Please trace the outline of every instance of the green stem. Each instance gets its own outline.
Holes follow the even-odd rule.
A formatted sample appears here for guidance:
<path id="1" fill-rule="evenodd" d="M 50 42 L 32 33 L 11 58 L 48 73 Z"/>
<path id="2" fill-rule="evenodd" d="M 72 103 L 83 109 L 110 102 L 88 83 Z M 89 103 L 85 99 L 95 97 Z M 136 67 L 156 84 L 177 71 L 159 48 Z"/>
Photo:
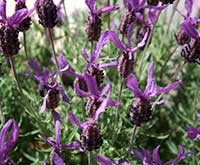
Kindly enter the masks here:
<path id="1" fill-rule="evenodd" d="M 160 74 L 161 72 L 161 76 L 159 77 L 162 77 L 163 71 L 164 71 L 167 64 L 171 58 L 175 53 L 179 46 L 178 44 L 172 51 L 168 57 L 165 61 L 166 62 L 162 65 L 161 69 L 162 67 Z"/>
<path id="2" fill-rule="evenodd" d="M 50 28 L 47 28 L 48 34 L 49 32 L 50 41 L 51 45 L 54 58 L 56 65 L 56 69 L 58 74 L 60 78 L 61 83 L 62 81 L 62 79 L 59 67 L 59 63 L 58 62 L 56 53 L 54 44 L 53 40 L 53 36 Z"/>
<path id="3" fill-rule="evenodd" d="M 139 128 L 135 125 L 134 125 L 131 137 L 130 141 L 129 152 L 128 151 L 129 155 L 132 148 L 136 138 L 137 128 Z"/>
<path id="4" fill-rule="evenodd" d="M 26 40 L 26 32 L 23 32 L 23 37 L 24 49 L 26 61 L 28 61 L 28 54 Z"/>
<path id="5" fill-rule="evenodd" d="M 113 126 L 113 130 L 117 130 L 113 132 L 115 133 L 112 134 L 112 141 L 114 145 L 115 140 L 117 136 L 116 137 L 117 132 L 116 134 L 118 127 L 117 126 L 119 115 L 119 110 L 120 106 L 118 106 L 115 114 L 115 120 Z M 120 88 L 118 98 L 119 103 L 121 100 L 122 93 L 124 81 L 124 78 L 121 78 L 120 84 Z"/>
<path id="6" fill-rule="evenodd" d="M 88 165 L 92 165 L 92 151 L 88 151 Z"/>
<path id="7" fill-rule="evenodd" d="M 159 11 L 157 15 L 155 23 L 154 23 L 149 35 L 149 36 L 146 43 L 144 50 L 142 55 L 141 60 L 139 67 L 139 73 L 141 73 L 142 68 L 144 61 L 144 57 L 148 48 L 153 35 L 154 30 L 158 21 L 159 17 L 161 13 L 161 11 Z"/>
<path id="8" fill-rule="evenodd" d="M 16 84 L 21 95 L 23 95 L 23 91 L 19 82 L 18 76 L 16 72 L 14 61 L 13 62 L 13 57 L 10 57 L 9 60 L 11 67 L 11 68 L 13 72 L 14 77 L 16 82 Z"/>
<path id="9" fill-rule="evenodd" d="M 107 25 L 109 30 L 111 28 L 110 23 L 111 22 L 110 19 L 111 21 L 110 16 L 110 11 L 107 15 Z M 107 0 L 107 6 L 110 6 L 110 0 Z"/>
<path id="10" fill-rule="evenodd" d="M 168 24 L 167 29 L 164 34 L 164 36 L 160 45 L 160 51 L 163 50 L 164 43 L 165 39 L 167 36 L 172 23 L 173 17 L 174 19 L 175 12 L 180 0 L 177 0 L 174 5 L 173 8 L 172 15 L 171 13 L 170 19 Z"/>
<path id="11" fill-rule="evenodd" d="M 65 17 L 65 21 L 66 19 L 67 27 L 69 25 L 69 21 L 67 13 L 65 4 L 65 0 L 63 0 L 63 6 Z M 68 27 L 68 28 L 69 28 L 70 27 Z"/>

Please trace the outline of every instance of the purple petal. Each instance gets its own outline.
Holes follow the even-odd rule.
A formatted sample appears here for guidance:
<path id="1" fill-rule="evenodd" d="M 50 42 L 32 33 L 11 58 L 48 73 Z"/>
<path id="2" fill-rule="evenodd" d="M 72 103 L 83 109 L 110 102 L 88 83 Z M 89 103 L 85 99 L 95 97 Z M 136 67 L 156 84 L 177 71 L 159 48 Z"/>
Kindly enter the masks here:
<path id="1" fill-rule="evenodd" d="M 154 24 L 156 22 L 157 14 L 156 16 L 157 10 L 151 9 L 150 9 L 148 14 L 149 16 L 149 17 L 151 24 Z"/>
<path id="2" fill-rule="evenodd" d="M 63 149 L 77 149 L 81 151 L 84 151 L 81 149 L 81 145 L 79 141 L 73 141 L 72 143 L 63 145 Z"/>
<path id="3" fill-rule="evenodd" d="M 118 37 L 114 31 L 108 31 L 108 32 L 110 38 L 116 46 L 118 48 L 122 50 L 125 50 L 126 52 L 126 48 L 124 44 L 120 41 Z"/>
<path id="4" fill-rule="evenodd" d="M 137 9 L 140 5 L 139 4 L 139 0 L 123 0 L 123 1 L 125 8 L 129 10 L 129 11 Z"/>
<path id="5" fill-rule="evenodd" d="M 193 0 L 185 0 L 185 7 L 187 11 L 187 17 L 189 17 L 190 16 L 192 12 Z"/>
<path id="6" fill-rule="evenodd" d="M 36 73 L 37 74 L 41 74 L 41 70 L 38 63 L 36 62 L 38 61 L 33 60 L 29 62 L 29 66 L 30 64 L 31 66 L 34 70 Z"/>
<path id="7" fill-rule="evenodd" d="M 128 31 L 127 36 L 129 48 L 133 47 L 132 46 L 131 39 L 131 31 L 133 30 L 134 24 L 135 23 L 131 23 L 128 27 Z"/>
<path id="8" fill-rule="evenodd" d="M 130 51 L 134 52 L 140 48 L 144 46 L 145 46 L 147 40 L 149 36 L 150 32 L 151 29 L 147 27 L 147 30 L 145 34 L 143 39 L 142 40 L 142 41 L 137 44 L 136 48 L 132 48 L 132 50 Z"/>
<path id="9" fill-rule="evenodd" d="M 130 152 L 133 154 L 138 158 L 141 160 L 145 159 L 144 158 L 144 155 L 140 152 L 134 149 Z"/>
<path id="10" fill-rule="evenodd" d="M 63 100 L 64 101 L 69 104 L 71 104 L 71 101 L 65 93 L 65 92 L 62 86 L 59 86 L 59 90 L 61 93 Z"/>
<path id="11" fill-rule="evenodd" d="M 88 55 L 85 49 L 83 47 L 82 51 L 82 55 L 85 60 L 88 61 Z"/>
<path id="12" fill-rule="evenodd" d="M 182 160 L 195 154 L 193 153 L 195 152 L 191 152 L 185 153 L 185 150 L 183 146 L 179 145 L 179 149 L 178 156 L 174 159 L 167 162 L 164 164 L 167 165 L 176 164 Z"/>
<path id="13" fill-rule="evenodd" d="M 198 32 L 197 31 L 193 25 L 190 20 L 186 19 L 188 20 L 186 20 L 182 23 L 180 24 L 180 28 L 188 35 L 193 38 L 198 40 L 199 38 Z"/>
<path id="14" fill-rule="evenodd" d="M 90 61 L 92 63 L 97 61 L 102 50 L 105 44 L 108 42 L 109 37 L 108 33 L 109 35 L 109 31 L 104 32 L 102 35 L 101 35 L 96 47 L 95 51 L 91 54 Z"/>
<path id="15" fill-rule="evenodd" d="M 158 89 L 156 93 L 156 95 L 158 95 L 162 93 L 166 93 L 173 89 L 178 88 L 180 86 L 181 82 L 182 81 L 178 81 L 176 82 L 175 82 L 165 87 L 161 88 Z"/>
<path id="16" fill-rule="evenodd" d="M 103 88 L 101 92 L 100 97 L 104 97 L 102 96 L 105 95 L 109 90 L 112 90 L 110 84 L 111 83 L 107 83 L 105 87 Z M 112 92 L 113 91 L 111 91 L 111 92 Z"/>
<path id="17" fill-rule="evenodd" d="M 6 23 L 7 18 L 6 15 L 6 1 L 3 0 L 0 4 L 0 11 L 1 21 L 2 23 Z"/>
<path id="18" fill-rule="evenodd" d="M 28 10 L 25 8 L 18 10 L 8 19 L 8 25 L 12 27 L 17 28 L 21 22 L 29 16 L 28 14 Z"/>
<path id="19" fill-rule="evenodd" d="M 116 107 L 121 105 L 121 102 L 112 100 L 108 100 L 107 106 L 108 104 L 108 106 L 112 106 Z"/>
<path id="20" fill-rule="evenodd" d="M 112 165 L 112 161 L 108 158 L 104 156 L 98 155 L 97 154 L 96 159 L 101 165 Z"/>
<path id="21" fill-rule="evenodd" d="M 146 89 L 145 87 L 145 92 L 143 93 L 147 93 L 150 89 L 152 84 L 154 71 L 154 65 L 152 62 L 151 64 L 148 71 L 148 75 Z"/>
<path id="22" fill-rule="evenodd" d="M 84 91 L 79 88 L 78 81 L 75 81 L 74 88 L 75 91 L 78 96 L 85 97 L 89 97 L 92 95 L 89 93 Z"/>
<path id="23" fill-rule="evenodd" d="M 88 88 L 90 91 L 92 95 L 97 96 L 98 96 L 98 88 L 96 80 L 90 75 L 86 73 L 85 73 L 84 77 Z"/>
<path id="24" fill-rule="evenodd" d="M 98 15 L 104 13 L 111 12 L 112 11 L 119 10 L 119 6 L 106 6 L 108 7 L 104 7 L 96 11 L 96 15 L 97 13 Z"/>
<path id="25" fill-rule="evenodd" d="M 71 110 L 68 114 L 69 115 L 69 119 L 72 124 L 76 125 L 80 128 L 82 128 L 82 122 L 80 122 L 80 119 L 79 121 Z"/>
<path id="26" fill-rule="evenodd" d="M 65 164 L 61 157 L 54 151 L 55 152 L 51 153 L 51 156 L 53 161 L 55 165 L 65 165 Z"/>
<path id="27" fill-rule="evenodd" d="M 162 163 L 158 153 L 160 146 L 156 147 L 153 151 L 153 155 L 152 155 L 154 162 L 158 165 L 162 165 Z"/>
<path id="28" fill-rule="evenodd" d="M 118 62 L 117 64 L 117 62 L 113 62 L 109 63 L 99 64 L 99 69 L 104 69 L 113 67 L 117 67 Z"/>
<path id="29" fill-rule="evenodd" d="M 101 114 L 102 113 L 104 112 L 108 103 L 109 98 L 109 94 L 106 99 L 103 99 L 103 101 L 97 110 L 92 119 L 95 121 L 97 121 Z"/>
<path id="30" fill-rule="evenodd" d="M 68 63 L 66 58 L 65 57 L 62 52 L 59 52 L 58 55 L 59 55 L 58 58 L 58 63 L 61 70 L 61 71 L 65 71 L 69 69 L 70 67 Z"/>
<path id="31" fill-rule="evenodd" d="M 192 140 L 193 140 L 200 137 L 200 130 L 199 132 L 200 129 L 198 128 L 193 127 L 189 127 L 187 131 L 187 137 L 191 139 Z"/>
<path id="32" fill-rule="evenodd" d="M 9 154 L 14 146 L 19 135 L 19 128 L 17 122 L 13 119 L 9 119 L 3 127 L 0 132 L 0 154 L 2 154 L 6 156 Z M 11 128 L 9 139 L 8 137 L 7 142 L 6 144 L 6 139 L 9 131 L 12 126 L 12 130 Z"/>
<path id="33" fill-rule="evenodd" d="M 55 125 L 55 134 L 56 136 L 55 141 L 57 145 L 60 145 L 60 133 L 61 135 L 60 128 L 60 117 L 58 113 L 54 110 L 52 110 L 52 115 L 54 119 Z"/>
<path id="34" fill-rule="evenodd" d="M 43 113 L 44 112 L 46 108 L 46 104 L 48 97 L 49 94 L 51 90 L 48 90 L 48 91 L 43 100 L 43 103 L 41 107 L 40 106 L 40 111 L 38 112 Z"/>
<path id="35" fill-rule="evenodd" d="M 198 120 L 200 120 L 200 114 L 198 113 L 196 113 Z"/>
<path id="36" fill-rule="evenodd" d="M 89 8 L 91 12 L 91 13 L 95 13 L 96 11 L 96 0 L 85 0 L 85 2 Z"/>
<path id="37" fill-rule="evenodd" d="M 129 89 L 133 92 L 136 97 L 143 97 L 143 92 L 139 89 L 138 84 L 136 77 L 132 74 L 130 75 L 129 76 L 127 81 L 127 85 Z"/>

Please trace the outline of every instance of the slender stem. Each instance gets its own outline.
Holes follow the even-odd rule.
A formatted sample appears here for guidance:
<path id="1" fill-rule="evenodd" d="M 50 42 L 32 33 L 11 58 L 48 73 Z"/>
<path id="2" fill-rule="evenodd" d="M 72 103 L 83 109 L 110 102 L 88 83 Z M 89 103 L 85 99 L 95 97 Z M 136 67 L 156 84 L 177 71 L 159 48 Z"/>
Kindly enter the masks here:
<path id="1" fill-rule="evenodd" d="M 88 165 L 92 165 L 92 151 L 88 151 Z"/>
<path id="2" fill-rule="evenodd" d="M 94 47 L 94 41 L 91 41 L 91 46 L 90 53 L 92 54 Z"/>
<path id="3" fill-rule="evenodd" d="M 137 128 L 138 128 L 135 124 L 132 131 L 131 139 L 130 140 L 129 153 L 129 155 L 132 148 L 136 138 L 136 136 Z"/>
<path id="4" fill-rule="evenodd" d="M 115 120 L 113 126 L 113 130 L 117 130 L 113 132 L 115 133 L 112 134 L 112 141 L 114 145 L 114 143 L 116 138 L 116 134 L 118 127 L 117 126 L 119 114 L 119 110 L 120 106 L 118 106 L 115 114 Z M 120 88 L 118 98 L 119 103 L 121 100 L 122 93 L 124 81 L 124 78 L 121 78 L 120 84 Z"/>
<path id="5" fill-rule="evenodd" d="M 16 84 L 21 95 L 23 95 L 23 92 L 19 82 L 18 76 L 16 72 L 15 65 L 14 64 L 13 57 L 10 57 L 9 60 L 11 67 L 11 68 L 13 72 L 14 77 L 16 82 Z"/>
<path id="6" fill-rule="evenodd" d="M 65 4 L 65 0 L 63 0 L 63 6 L 65 17 L 65 19 L 68 27 L 69 24 L 69 21 L 67 13 Z"/>
<path id="7" fill-rule="evenodd" d="M 108 30 L 109 28 L 110 30 L 110 12 L 108 12 L 107 17 Z M 110 0 L 107 0 L 107 6 L 110 6 Z"/>
<path id="8" fill-rule="evenodd" d="M 178 44 L 172 51 L 169 55 L 167 59 L 166 59 L 164 64 L 163 64 L 161 68 L 162 68 L 160 74 L 161 72 L 161 76 L 159 77 L 162 77 L 163 72 L 167 64 L 171 58 L 175 53 L 179 46 Z"/>
<path id="9" fill-rule="evenodd" d="M 145 46 L 141 59 L 141 61 L 139 67 L 139 73 L 141 73 L 142 68 L 144 60 L 144 57 L 148 48 L 153 35 L 154 30 L 158 21 L 159 17 L 161 13 L 161 11 L 159 11 L 156 18 L 155 23 L 154 23 L 149 35 L 146 43 Z"/>
<path id="10" fill-rule="evenodd" d="M 170 18 L 167 28 L 166 34 L 168 34 L 172 21 L 175 14 L 176 9 L 180 1 L 181 0 L 177 0 L 173 6 L 173 10 L 171 15 Z"/>
<path id="11" fill-rule="evenodd" d="M 56 54 L 55 50 L 55 46 L 54 45 L 52 33 L 50 28 L 47 28 L 48 34 L 49 32 L 50 41 L 51 45 L 54 58 L 56 65 L 57 72 L 59 76 L 61 81 L 62 81 L 61 73 L 60 72 L 59 65 Z"/>
<path id="12" fill-rule="evenodd" d="M 175 14 L 175 12 L 180 0 L 177 0 L 174 5 L 173 8 L 172 15 L 171 13 L 170 19 L 168 24 L 167 29 L 164 34 L 164 36 L 160 45 L 160 51 L 163 50 L 164 43 L 165 39 L 167 36 L 172 23 L 173 18 Z"/>
<path id="13" fill-rule="evenodd" d="M 26 32 L 23 32 L 23 39 L 24 47 L 25 57 L 28 62 L 28 54 L 26 40 Z"/>

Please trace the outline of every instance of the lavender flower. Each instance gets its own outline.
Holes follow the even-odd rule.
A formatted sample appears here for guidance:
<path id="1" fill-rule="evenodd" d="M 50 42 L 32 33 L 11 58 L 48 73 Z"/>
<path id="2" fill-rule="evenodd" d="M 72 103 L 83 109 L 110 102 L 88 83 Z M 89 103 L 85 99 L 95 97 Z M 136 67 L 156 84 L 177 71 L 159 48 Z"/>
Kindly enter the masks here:
<path id="1" fill-rule="evenodd" d="M 148 75 L 147 84 L 145 90 L 143 91 L 138 87 L 138 83 L 135 76 L 132 74 L 128 77 L 127 84 L 128 88 L 132 91 L 136 98 L 134 103 L 132 105 L 130 114 L 131 120 L 132 123 L 138 125 L 136 126 L 140 126 L 141 124 L 146 122 L 150 120 L 151 119 L 152 111 L 152 104 L 159 104 L 163 103 L 163 101 L 153 102 L 151 102 L 151 98 L 158 95 L 162 93 L 166 93 L 175 88 L 179 87 L 180 83 L 180 81 L 178 81 L 169 85 L 165 87 L 159 88 L 156 87 L 156 83 L 153 79 L 154 68 L 154 64 L 151 64 L 149 68 Z"/>
<path id="2" fill-rule="evenodd" d="M 85 60 L 86 60 L 87 64 L 85 68 L 83 73 L 81 74 L 73 72 L 73 71 L 67 60 L 64 55 L 60 52 L 59 55 L 58 59 L 60 71 L 64 74 L 69 75 L 76 77 L 75 86 L 75 90 L 78 96 L 82 97 L 81 96 L 76 90 L 77 87 L 86 92 L 88 91 L 88 89 L 86 81 L 86 74 L 88 74 L 92 76 L 96 81 L 98 88 L 100 87 L 104 79 L 104 75 L 103 70 L 104 69 L 117 66 L 117 62 L 105 63 L 100 64 L 96 63 L 98 62 L 101 51 L 108 40 L 108 36 L 106 32 L 101 35 L 101 36 L 94 52 L 93 51 L 89 57 L 84 48 L 82 51 L 82 55 Z"/>
<path id="3" fill-rule="evenodd" d="M 86 30 L 87 37 L 89 41 L 98 41 L 99 38 L 101 34 L 101 27 L 102 23 L 101 18 L 101 14 L 106 13 L 112 11 L 118 10 L 120 8 L 117 6 L 107 6 L 102 8 L 98 10 L 96 8 L 96 0 L 85 0 L 85 2 L 88 7 L 90 11 L 90 15 L 88 17 L 88 21 L 87 25 Z"/>
<path id="4" fill-rule="evenodd" d="M 28 17 L 22 21 L 19 25 L 18 30 L 22 32 L 23 32 L 27 31 L 30 27 L 31 23 L 31 19 L 32 18 Z M 17 11 L 21 9 L 27 9 L 27 7 L 25 3 L 25 0 L 14 0 L 16 1 L 16 5 L 15 10 Z"/>
<path id="5" fill-rule="evenodd" d="M 120 106 L 120 102 L 111 100 L 110 98 L 112 94 L 112 89 L 110 85 L 110 84 L 107 83 L 106 87 L 101 91 L 99 91 L 95 80 L 93 77 L 86 73 L 85 76 L 86 83 L 90 91 L 90 94 L 89 92 L 85 92 L 80 89 L 77 85 L 78 84 L 75 84 L 75 88 L 78 95 L 85 97 L 89 97 L 89 99 L 86 105 L 86 112 L 90 117 L 94 116 L 97 110 L 100 107 L 101 103 L 106 99 L 102 97 L 108 92 L 109 92 L 109 99 L 106 106 Z"/>
<path id="6" fill-rule="evenodd" d="M 97 121 L 101 114 L 102 113 L 104 112 L 109 101 L 109 97 L 111 96 L 111 89 L 106 99 L 104 99 L 99 107 L 93 116 L 93 117 L 88 120 L 89 121 L 83 122 L 79 121 L 73 113 L 72 111 L 70 112 L 69 113 L 69 118 L 72 124 L 76 125 L 80 128 L 81 132 L 81 143 L 80 141 L 78 146 L 77 144 L 77 141 L 73 142 L 69 149 L 78 149 L 81 151 L 90 151 L 98 149 L 102 144 L 103 143 L 102 136 L 100 133 L 100 127 L 97 122 Z M 105 91 L 106 92 L 108 90 L 109 86 L 106 86 L 103 91 Z M 74 142 L 75 144 L 74 146 L 73 144 Z"/>
<path id="7" fill-rule="evenodd" d="M 183 146 L 179 145 L 179 147 L 178 156 L 176 158 L 166 162 L 167 163 L 162 163 L 162 162 L 158 153 L 160 146 L 156 147 L 153 151 L 152 157 L 149 151 L 144 149 L 143 147 L 143 153 L 145 154 L 143 154 L 140 152 L 136 150 L 132 150 L 132 154 L 133 154 L 143 162 L 143 165 L 155 165 L 153 164 L 160 165 L 174 165 L 181 161 L 182 160 L 195 154 L 193 153 L 195 152 L 189 152 L 185 153 L 185 150 Z"/>
<path id="8" fill-rule="evenodd" d="M 3 0 L 0 4 L 0 22 L 2 26 L 1 25 L 0 32 L 0 50 L 6 58 L 8 58 L 12 56 L 17 54 L 19 50 L 18 29 L 17 31 L 17 29 L 20 25 L 20 23 L 30 16 L 33 12 L 36 6 L 37 6 L 38 0 L 35 3 L 34 7 L 30 10 L 29 11 L 25 8 L 18 10 L 11 16 L 9 17 L 7 17 L 6 12 L 6 0 Z"/>
<path id="9" fill-rule="evenodd" d="M 67 96 L 64 91 L 64 90 L 61 85 L 60 85 L 55 81 L 53 81 L 49 82 L 49 79 L 54 77 L 56 73 L 49 73 L 48 69 L 46 68 L 45 67 L 42 74 L 41 71 L 41 70 L 37 62 L 35 61 L 31 61 L 30 64 L 35 72 L 35 74 L 30 73 L 28 74 L 27 75 L 38 81 L 40 89 L 41 96 L 45 96 L 44 97 L 43 103 L 40 109 L 40 113 L 42 113 L 45 111 L 46 107 L 49 109 L 54 109 L 58 106 L 59 100 L 59 92 L 61 93 L 63 101 L 67 103 L 71 103 L 70 99 Z"/>
<path id="10" fill-rule="evenodd" d="M 51 152 L 51 159 L 54 161 L 55 165 L 63 165 L 65 164 L 61 157 L 60 156 L 60 155 L 64 149 L 65 147 L 60 142 L 60 133 L 61 135 L 60 126 L 60 118 L 59 114 L 55 111 L 52 111 L 52 115 L 54 119 L 55 125 L 55 140 L 51 138 L 49 138 L 43 137 L 46 143 L 55 149 Z"/>
<path id="11" fill-rule="evenodd" d="M 128 0 L 123 0 L 124 5 L 126 9 L 126 10 L 123 16 L 122 17 L 119 28 L 120 33 L 124 35 L 127 35 L 128 33 L 128 28 L 132 23 L 137 24 L 144 25 L 142 24 L 147 24 L 145 20 L 144 11 L 145 8 L 154 9 L 153 13 L 151 10 L 151 15 L 156 15 L 156 13 L 158 10 L 162 10 L 167 7 L 166 5 L 162 6 L 153 6 L 145 5 L 146 0 L 134 0 L 136 1 Z"/>
<path id="12" fill-rule="evenodd" d="M 119 75 L 124 78 L 125 78 L 131 73 L 133 69 L 134 59 L 134 54 L 137 50 L 145 45 L 145 42 L 148 36 L 149 32 L 148 30 L 144 36 L 143 40 L 139 43 L 138 43 L 136 47 L 133 47 L 131 41 L 131 31 L 133 27 L 133 25 L 132 23 L 129 27 L 128 31 L 128 35 L 127 40 L 128 38 L 128 47 L 125 46 L 120 40 L 117 35 L 114 31 L 106 31 L 104 35 L 105 35 L 106 40 L 111 39 L 116 46 L 118 48 L 122 50 L 123 51 L 123 55 L 121 55 L 118 61 L 117 67 L 118 69 Z"/>
<path id="13" fill-rule="evenodd" d="M 9 164 L 15 164 L 10 160 L 9 155 L 9 154 L 14 146 L 16 142 L 19 135 L 19 128 L 17 122 L 13 119 L 9 119 L 0 131 L 0 164 L 4 165 Z M 10 136 L 8 136 L 9 130 L 10 132 Z"/>
<path id="14" fill-rule="evenodd" d="M 200 128 L 196 128 L 192 126 L 188 128 L 187 133 L 188 138 L 190 138 L 192 140 L 196 139 L 200 137 Z M 200 120 L 200 114 L 196 113 L 198 120 Z"/>

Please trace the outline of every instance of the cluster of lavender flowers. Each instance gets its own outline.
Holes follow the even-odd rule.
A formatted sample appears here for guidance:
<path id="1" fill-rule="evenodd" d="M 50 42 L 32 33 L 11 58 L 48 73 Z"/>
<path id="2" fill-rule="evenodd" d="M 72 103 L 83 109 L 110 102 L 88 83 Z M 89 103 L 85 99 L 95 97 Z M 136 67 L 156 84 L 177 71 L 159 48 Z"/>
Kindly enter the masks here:
<path id="1" fill-rule="evenodd" d="M 16 12 L 10 17 L 6 17 L 6 0 L 3 0 L 0 4 L 0 51 L 5 58 L 9 60 L 19 89 L 23 99 L 25 94 L 21 88 L 15 68 L 13 58 L 18 53 L 20 46 L 18 35 L 19 31 L 24 33 L 31 27 L 31 15 L 36 9 L 39 17 L 39 22 L 48 32 L 50 36 L 50 40 L 56 68 L 54 72 L 50 72 L 46 67 L 42 69 L 35 60 L 30 60 L 30 56 L 28 57 L 26 47 L 25 51 L 28 69 L 28 73 L 22 74 L 36 80 L 38 87 L 38 91 L 43 99 L 39 112 L 44 113 L 46 109 L 51 110 L 55 125 L 55 139 L 50 138 L 42 134 L 44 142 L 53 148 L 50 156 L 51 164 L 61 165 L 65 163 L 62 157 L 62 152 L 67 149 L 75 149 L 89 153 L 100 148 L 103 143 L 103 136 L 101 133 L 100 123 L 98 121 L 101 115 L 106 111 L 107 107 L 120 107 L 122 104 L 121 100 L 112 100 L 112 83 L 105 71 L 111 67 L 117 70 L 120 79 L 127 84 L 128 89 L 133 93 L 135 97 L 133 101 L 129 112 L 130 120 L 133 125 L 133 136 L 135 136 L 135 130 L 148 122 L 152 119 L 153 106 L 162 104 L 165 100 L 158 100 L 154 101 L 153 97 L 161 95 L 179 87 L 181 83 L 180 80 L 169 84 L 164 87 L 157 87 L 156 82 L 153 77 L 155 64 L 151 63 L 149 67 L 146 88 L 141 91 L 136 77 L 133 73 L 135 67 L 135 54 L 148 48 L 152 37 L 152 33 L 157 21 L 160 12 L 172 4 L 175 0 L 157 0 L 153 1 L 149 0 L 124 0 L 123 3 L 126 10 L 123 15 L 119 26 L 119 31 L 122 35 L 124 39 L 120 40 L 117 33 L 113 30 L 107 30 L 102 33 L 102 23 L 101 14 L 119 10 L 119 6 L 107 6 L 97 10 L 97 4 L 96 0 L 84 0 L 90 11 L 87 22 L 86 29 L 87 40 L 91 43 L 91 51 L 89 55 L 85 49 L 86 48 L 82 48 L 82 56 L 86 63 L 83 73 L 76 73 L 62 52 L 56 53 L 54 46 L 52 35 L 52 30 L 61 20 L 61 8 L 62 0 L 57 7 L 52 0 L 36 0 L 32 9 L 28 10 L 24 0 L 16 0 Z M 66 95 L 63 76 L 72 76 L 75 78 L 74 85 L 74 90 L 79 98 L 87 100 L 84 113 L 88 116 L 88 120 L 84 122 L 79 121 L 72 110 L 68 114 L 71 123 L 79 127 L 80 133 L 80 139 L 67 144 L 61 144 L 61 122 L 60 115 L 56 109 L 59 106 L 60 94 L 64 102 L 68 104 L 73 104 L 72 100 Z M 191 15 L 193 4 L 193 0 L 185 0 L 186 15 L 177 10 L 184 18 L 180 25 L 180 29 L 176 37 L 178 45 L 182 46 L 181 56 L 188 62 L 192 62 L 199 63 L 200 57 L 200 37 L 196 29 L 200 22 L 199 18 L 193 17 Z M 10 119 L 1 130 L 0 135 L 0 164 L 14 164 L 8 156 L 16 141 L 19 134 L 19 127 L 15 120 Z M 158 153 L 160 146 L 156 147 L 151 155 L 149 151 L 143 148 L 143 154 L 132 148 L 134 142 L 132 138 L 129 152 L 141 160 L 144 165 L 173 165 L 190 156 L 194 155 L 194 152 L 185 152 L 184 147 L 180 144 L 178 155 L 175 159 L 170 160 L 163 164 Z M 111 41 L 121 53 L 118 60 L 107 63 L 102 62 L 100 56 L 103 48 Z M 103 165 L 120 164 L 132 164 L 124 161 L 112 160 L 103 156 L 97 155 L 96 160 Z M 192 139 L 200 137 L 200 128 L 190 127 L 188 130 L 188 137 Z M 13 125 L 9 138 L 6 143 L 6 135 L 9 131 L 10 126 Z M 119 94 L 123 96 L 123 89 L 121 88 Z M 119 114 L 119 108 L 116 108 L 116 114 Z M 87 164 L 91 164 L 90 156 Z M 134 30 L 135 39 L 132 34 Z M 115 129 L 112 133 L 116 135 Z M 97 44 L 94 50 L 94 43 Z M 127 42 L 123 40 L 127 37 Z"/>

